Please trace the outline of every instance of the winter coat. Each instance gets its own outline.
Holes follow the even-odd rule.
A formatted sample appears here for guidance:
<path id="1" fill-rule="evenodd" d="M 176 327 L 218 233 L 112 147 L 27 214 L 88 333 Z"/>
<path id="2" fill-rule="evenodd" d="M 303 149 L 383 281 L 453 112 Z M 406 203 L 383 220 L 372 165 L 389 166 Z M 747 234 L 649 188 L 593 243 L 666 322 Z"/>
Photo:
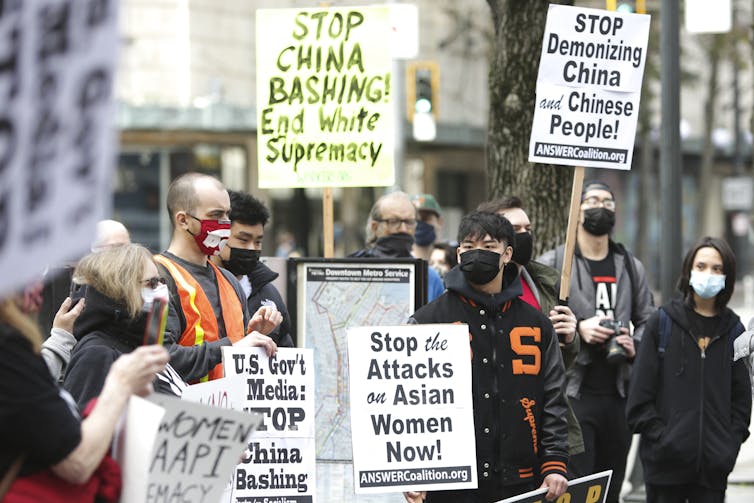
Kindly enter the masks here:
<path id="1" fill-rule="evenodd" d="M 659 312 L 650 317 L 635 364 L 627 406 L 627 416 L 630 427 L 641 435 L 640 455 L 644 465 L 644 476 L 647 483 L 662 485 L 696 484 L 716 490 L 725 490 L 728 473 L 732 471 L 741 445 L 747 437 L 752 405 L 751 386 L 744 361 L 733 362 L 733 338 L 745 330 L 738 317 L 731 309 L 725 309 L 715 332 L 706 345 L 698 341 L 699 334 L 692 334 L 689 321 L 692 309 L 676 298 L 662 307 L 672 321 L 669 337 L 662 358 L 659 353 L 660 329 Z"/>
<path id="2" fill-rule="evenodd" d="M 557 338 L 551 323 L 542 313 L 520 299 L 521 287 L 513 267 L 507 267 L 502 292 L 493 295 L 482 293 L 471 288 L 459 268 L 455 267 L 445 276 L 447 291 L 436 300 L 418 310 L 409 321 L 416 323 L 467 323 L 469 327 L 472 373 L 472 386 L 478 472 L 480 482 L 498 479 L 506 486 L 533 481 L 550 473 L 565 473 L 568 450 L 566 405 L 563 393 L 564 369 Z"/>
<path id="3" fill-rule="evenodd" d="M 548 316 L 550 312 L 558 302 L 560 275 L 558 270 L 531 260 L 521 271 L 521 276 L 532 291 L 540 305 L 542 313 Z M 566 398 L 568 409 L 567 415 L 568 425 L 568 441 L 571 455 L 583 453 L 585 449 L 581 427 L 570 404 Z M 579 352 L 581 343 L 580 337 L 576 336 L 572 342 L 561 347 L 561 351 L 565 368 L 568 369 L 573 363 Z"/>

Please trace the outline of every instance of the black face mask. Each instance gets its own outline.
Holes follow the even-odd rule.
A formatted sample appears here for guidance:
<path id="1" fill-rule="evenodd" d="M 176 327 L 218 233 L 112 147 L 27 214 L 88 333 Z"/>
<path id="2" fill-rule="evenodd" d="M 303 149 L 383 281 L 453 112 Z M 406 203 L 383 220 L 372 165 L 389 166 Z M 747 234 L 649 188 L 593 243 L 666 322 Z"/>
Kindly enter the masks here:
<path id="1" fill-rule="evenodd" d="M 583 228 L 588 232 L 596 236 L 601 236 L 609 233 L 613 228 L 615 221 L 615 212 L 607 209 L 597 207 L 599 208 L 589 208 L 584 211 L 584 217 Z"/>
<path id="2" fill-rule="evenodd" d="M 496 277 L 500 270 L 500 254 L 489 250 L 481 249 L 474 249 L 461 253 L 459 266 L 465 277 L 471 283 L 481 285 L 489 283 Z"/>
<path id="3" fill-rule="evenodd" d="M 516 233 L 514 236 L 514 246 L 512 258 L 512 261 L 518 265 L 525 266 L 530 262 L 533 251 L 533 234 L 528 230 L 527 232 Z"/>
<path id="4" fill-rule="evenodd" d="M 412 235 L 405 233 L 399 233 L 395 234 L 392 234 L 378 238 L 375 244 L 375 249 L 379 252 L 380 256 L 389 257 L 410 257 L 414 239 Z"/>
<path id="5" fill-rule="evenodd" d="M 260 250 L 251 250 L 239 248 L 229 247 L 230 253 L 228 261 L 222 260 L 223 267 L 230 271 L 233 274 L 237 276 L 249 275 L 257 266 L 261 254 Z"/>

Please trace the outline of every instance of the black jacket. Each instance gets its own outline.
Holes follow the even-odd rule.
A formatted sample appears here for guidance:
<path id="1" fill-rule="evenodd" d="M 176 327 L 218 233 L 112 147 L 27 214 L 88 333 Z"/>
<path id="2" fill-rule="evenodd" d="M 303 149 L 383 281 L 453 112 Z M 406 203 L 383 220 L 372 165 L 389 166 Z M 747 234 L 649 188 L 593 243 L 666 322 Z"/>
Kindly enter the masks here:
<path id="1" fill-rule="evenodd" d="M 121 355 L 132 351 L 142 344 L 146 325 L 146 312 L 141 313 L 135 318 L 130 318 L 123 307 L 90 286 L 86 290 L 85 300 L 86 304 L 85 308 L 74 323 L 73 333 L 77 340 L 71 354 L 71 359 L 67 368 L 63 386 L 74 398 L 80 410 L 84 409 L 87 403 L 101 393 L 106 378 L 111 366 Z M 153 382 L 154 390 L 159 393 L 178 394 L 164 379 L 156 378 Z M 169 382 L 179 380 L 178 376 L 171 372 L 163 372 Z M 186 383 L 180 382 L 179 387 L 183 387 Z"/>
<path id="2" fill-rule="evenodd" d="M 645 480 L 652 484 L 675 485 L 692 483 L 715 489 L 725 489 L 727 476 L 733 469 L 740 446 L 747 437 L 751 410 L 751 385 L 744 361 L 733 362 L 732 342 L 728 334 L 738 335 L 745 330 L 737 315 L 727 307 L 721 315 L 720 322 L 705 351 L 701 350 L 696 335 L 691 332 L 688 319 L 691 311 L 681 300 L 675 299 L 662 307 L 672 320 L 672 327 L 663 358 L 659 356 L 659 312 L 649 319 L 635 364 L 627 405 L 628 423 L 634 431 L 641 433 L 640 455 L 645 467 Z"/>
<path id="3" fill-rule="evenodd" d="M 142 344 L 146 322 L 146 315 L 140 315 L 135 320 L 129 317 L 124 308 L 88 285 L 85 297 L 86 306 L 75 322 L 73 332 L 77 342 L 71 354 L 71 360 L 67 368 L 63 386 L 73 396 L 82 411 L 89 400 L 98 396 L 102 389 L 106 377 L 114 361 L 122 354 L 130 352 Z"/>
<path id="4" fill-rule="evenodd" d="M 273 304 L 283 317 L 282 322 L 269 336 L 273 338 L 279 347 L 293 347 L 293 342 L 291 334 L 291 324 L 290 317 L 285 304 L 280 294 L 277 289 L 272 283 L 279 275 L 260 261 L 248 276 L 253 290 L 247 300 L 248 312 L 251 317 L 261 306 Z"/>
<path id="5" fill-rule="evenodd" d="M 479 483 L 498 481 L 503 485 L 514 485 L 532 481 L 554 472 L 565 475 L 568 447 L 566 414 L 567 410 L 564 394 L 565 372 L 556 335 L 548 317 L 518 298 L 521 293 L 520 282 L 514 280 L 517 273 L 514 267 L 506 268 L 503 291 L 495 295 L 483 294 L 471 288 L 457 266 L 445 276 L 447 291 L 436 300 L 418 310 L 410 321 L 420 323 L 468 323 L 470 333 L 473 402 Z"/>

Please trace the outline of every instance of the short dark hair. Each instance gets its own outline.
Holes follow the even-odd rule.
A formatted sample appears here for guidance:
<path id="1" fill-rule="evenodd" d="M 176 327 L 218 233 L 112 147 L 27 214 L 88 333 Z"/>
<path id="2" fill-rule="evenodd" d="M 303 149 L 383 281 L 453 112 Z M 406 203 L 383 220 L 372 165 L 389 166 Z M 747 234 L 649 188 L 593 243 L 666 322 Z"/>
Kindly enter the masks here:
<path id="1" fill-rule="evenodd" d="M 459 227 L 457 240 L 460 244 L 465 240 L 469 239 L 476 240 L 488 235 L 494 239 L 503 242 L 508 246 L 513 246 L 514 240 L 514 231 L 510 222 L 504 217 L 496 213 L 492 213 L 477 211 L 473 211 L 462 218 Z"/>
<path id="2" fill-rule="evenodd" d="M 587 192 L 591 190 L 604 190 L 610 193 L 612 198 L 615 199 L 614 193 L 608 184 L 599 180 L 594 179 L 588 181 L 584 183 L 582 187 L 581 200 L 583 201 Z"/>
<path id="3" fill-rule="evenodd" d="M 451 269 L 458 264 L 456 251 L 458 246 L 454 246 L 446 242 L 440 243 L 433 243 L 433 249 L 438 249 L 444 252 L 445 260 L 446 262 Z"/>
<path id="4" fill-rule="evenodd" d="M 492 213 L 498 213 L 513 208 L 518 208 L 523 210 L 523 201 L 517 196 L 503 196 L 503 197 L 480 203 L 476 210 L 481 212 Z"/>
<path id="5" fill-rule="evenodd" d="M 715 306 L 719 312 L 726 307 L 733 293 L 736 279 L 736 261 L 734 253 L 726 241 L 719 238 L 711 237 L 707 236 L 700 239 L 687 253 L 684 259 L 680 275 L 677 286 L 678 291 L 681 292 L 686 302 L 690 307 L 694 308 L 693 293 L 693 288 L 689 285 L 691 272 L 696 254 L 701 248 L 710 247 L 718 251 L 722 259 L 723 265 L 723 273 L 726 276 L 724 289 L 715 297 Z"/>
<path id="6" fill-rule="evenodd" d="M 244 225 L 255 225 L 260 224 L 264 227 L 270 219 L 270 213 L 266 206 L 259 200 L 247 193 L 238 191 L 228 190 L 231 207 L 229 217 L 232 222 L 238 222 Z"/>

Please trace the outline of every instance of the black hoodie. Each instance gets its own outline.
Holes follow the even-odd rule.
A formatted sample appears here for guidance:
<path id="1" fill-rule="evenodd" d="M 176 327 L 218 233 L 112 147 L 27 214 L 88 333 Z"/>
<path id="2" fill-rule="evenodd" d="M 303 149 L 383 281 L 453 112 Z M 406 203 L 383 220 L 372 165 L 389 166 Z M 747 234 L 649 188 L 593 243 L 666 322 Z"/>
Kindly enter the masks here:
<path id="1" fill-rule="evenodd" d="M 627 404 L 627 416 L 630 427 L 641 435 L 640 455 L 645 467 L 644 478 L 650 484 L 674 485 L 695 484 L 717 490 L 725 490 L 728 474 L 732 471 L 740 446 L 747 437 L 751 411 L 751 386 L 744 360 L 733 362 L 733 339 L 745 331 L 738 316 L 727 308 L 722 312 L 715 332 L 703 350 L 689 320 L 693 310 L 678 299 L 674 299 L 662 307 L 672 321 L 670 333 L 663 356 L 659 356 L 660 324 L 659 311 L 650 318 L 636 359 Z"/>
<path id="2" fill-rule="evenodd" d="M 142 313 L 134 319 L 130 318 L 124 307 L 98 291 L 91 286 L 87 286 L 85 298 L 86 306 L 74 324 L 73 334 L 77 340 L 66 373 L 63 386 L 73 396 L 82 411 L 89 400 L 99 395 L 111 366 L 121 354 L 131 352 L 142 343 L 146 322 L 146 313 Z"/>
<path id="3" fill-rule="evenodd" d="M 521 300 L 521 282 L 516 280 L 518 272 L 512 264 L 504 269 L 502 290 L 495 294 L 486 294 L 473 289 L 457 266 L 445 275 L 447 291 L 434 301 L 418 310 L 409 321 L 416 323 L 467 323 L 469 327 L 472 374 L 472 386 L 479 487 L 500 484 L 507 486 L 537 481 L 549 473 L 565 474 L 568 451 L 566 405 L 563 393 L 565 374 L 556 334 L 548 318 L 539 311 Z"/>
<path id="4" fill-rule="evenodd" d="M 291 324 L 290 317 L 285 304 L 278 290 L 272 283 L 279 275 L 263 263 L 259 262 L 248 276 L 249 281 L 252 287 L 251 295 L 247 299 L 248 312 L 252 316 L 261 306 L 265 305 L 274 304 L 276 308 L 282 316 L 282 322 L 269 334 L 275 341 L 279 347 L 292 347 L 294 346 L 291 334 Z"/>

